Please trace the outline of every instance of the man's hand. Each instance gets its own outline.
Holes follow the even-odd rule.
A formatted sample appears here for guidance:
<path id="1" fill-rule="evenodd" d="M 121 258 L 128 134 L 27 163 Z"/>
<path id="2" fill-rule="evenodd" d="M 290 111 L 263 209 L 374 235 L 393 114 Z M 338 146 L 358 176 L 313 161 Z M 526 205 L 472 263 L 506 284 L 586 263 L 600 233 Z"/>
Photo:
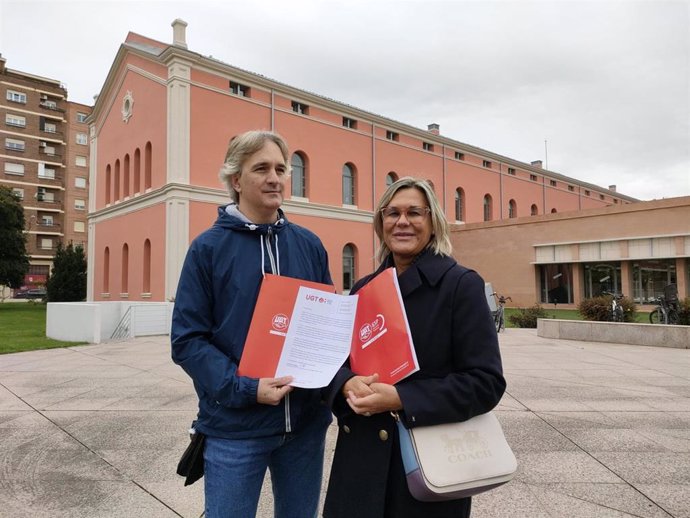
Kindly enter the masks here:
<path id="1" fill-rule="evenodd" d="M 271 405 L 275 406 L 278 405 L 285 395 L 294 389 L 289 385 L 294 379 L 290 376 L 284 376 L 286 377 L 274 378 L 260 378 L 257 390 L 257 403 Z"/>

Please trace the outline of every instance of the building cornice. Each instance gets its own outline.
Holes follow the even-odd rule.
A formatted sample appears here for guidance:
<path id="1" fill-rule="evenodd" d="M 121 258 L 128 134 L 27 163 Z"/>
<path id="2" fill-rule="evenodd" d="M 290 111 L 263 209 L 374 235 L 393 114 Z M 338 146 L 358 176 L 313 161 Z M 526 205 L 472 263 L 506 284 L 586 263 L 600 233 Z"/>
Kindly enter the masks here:
<path id="1" fill-rule="evenodd" d="M 116 217 L 136 212 L 177 199 L 186 201 L 206 203 L 220 206 L 229 203 L 228 193 L 221 189 L 186 185 L 175 183 L 170 183 L 163 187 L 92 212 L 87 215 L 89 224 L 96 223 Z M 317 204 L 306 201 L 286 199 L 281 206 L 290 218 L 290 214 L 371 224 L 373 220 L 373 215 L 370 211 Z"/>

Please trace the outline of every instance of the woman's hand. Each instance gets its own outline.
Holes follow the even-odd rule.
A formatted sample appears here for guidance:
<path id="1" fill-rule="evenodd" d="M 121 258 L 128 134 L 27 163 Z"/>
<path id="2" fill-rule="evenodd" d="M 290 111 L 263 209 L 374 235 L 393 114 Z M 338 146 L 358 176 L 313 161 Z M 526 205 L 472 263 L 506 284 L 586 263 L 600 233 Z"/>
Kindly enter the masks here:
<path id="1" fill-rule="evenodd" d="M 347 399 L 348 404 L 353 411 L 357 414 L 366 416 L 370 416 L 377 413 L 401 410 L 403 407 L 396 388 L 392 385 L 383 383 L 373 382 L 368 386 L 371 393 L 364 395 L 358 395 L 354 392 L 349 392 Z"/>
<path id="2" fill-rule="evenodd" d="M 350 393 L 354 393 L 358 397 L 363 397 L 367 395 L 374 394 L 369 385 L 378 381 L 378 374 L 376 373 L 369 376 L 355 376 L 351 378 L 343 385 L 342 390 L 343 397 L 348 398 Z"/>
<path id="3" fill-rule="evenodd" d="M 289 376 L 277 378 L 260 378 L 257 390 L 257 403 L 271 405 L 275 406 L 278 405 L 285 395 L 292 391 L 293 387 L 288 384 L 293 381 L 293 377 Z"/>

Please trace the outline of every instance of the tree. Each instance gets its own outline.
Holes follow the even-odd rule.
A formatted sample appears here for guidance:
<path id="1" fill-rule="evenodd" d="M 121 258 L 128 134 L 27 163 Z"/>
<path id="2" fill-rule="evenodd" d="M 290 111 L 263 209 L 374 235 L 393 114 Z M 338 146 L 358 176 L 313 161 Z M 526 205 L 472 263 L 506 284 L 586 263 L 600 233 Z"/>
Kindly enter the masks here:
<path id="1" fill-rule="evenodd" d="M 47 293 L 46 300 L 49 302 L 67 302 L 80 301 L 84 300 L 86 296 L 87 276 L 87 263 L 82 245 L 73 246 L 72 241 L 66 247 L 63 247 L 62 243 L 58 243 L 56 254 L 54 258 L 53 267 L 46 286 Z"/>
<path id="2" fill-rule="evenodd" d="M 24 282 L 24 277 L 29 268 L 29 261 L 26 251 L 26 243 L 24 233 L 25 218 L 23 209 L 17 196 L 8 187 L 0 186 L 0 285 L 8 286 L 14 289 L 19 288 Z"/>

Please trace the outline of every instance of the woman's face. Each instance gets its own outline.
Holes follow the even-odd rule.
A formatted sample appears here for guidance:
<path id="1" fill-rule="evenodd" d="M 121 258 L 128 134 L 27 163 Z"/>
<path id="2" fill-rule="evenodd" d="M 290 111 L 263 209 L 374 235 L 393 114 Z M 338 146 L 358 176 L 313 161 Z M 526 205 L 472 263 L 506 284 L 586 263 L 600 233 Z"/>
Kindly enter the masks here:
<path id="1" fill-rule="evenodd" d="M 432 225 L 429 207 L 425 195 L 416 188 L 399 189 L 382 213 L 383 219 L 383 240 L 393 255 L 396 265 L 409 264 L 429 243 L 432 233 Z"/>

